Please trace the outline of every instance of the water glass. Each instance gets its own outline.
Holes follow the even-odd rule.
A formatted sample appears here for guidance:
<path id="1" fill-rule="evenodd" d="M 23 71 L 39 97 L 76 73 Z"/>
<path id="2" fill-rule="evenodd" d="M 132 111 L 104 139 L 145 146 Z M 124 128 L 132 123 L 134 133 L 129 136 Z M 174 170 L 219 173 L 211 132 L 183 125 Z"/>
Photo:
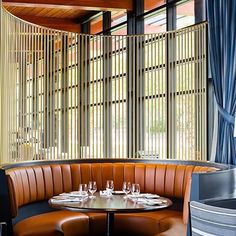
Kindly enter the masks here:
<path id="1" fill-rule="evenodd" d="M 111 195 L 114 189 L 114 185 L 113 180 L 107 180 L 106 185 L 106 190 L 109 196 L 110 195 Z"/>
<path id="2" fill-rule="evenodd" d="M 95 198 L 94 194 L 97 190 L 97 185 L 95 181 L 89 181 L 88 188 L 89 193 L 91 194 L 91 198 Z"/>
<path id="3" fill-rule="evenodd" d="M 88 189 L 87 184 L 80 184 L 79 187 L 79 191 L 80 195 L 85 196 L 89 195 L 88 194 Z"/>
<path id="4" fill-rule="evenodd" d="M 132 186 L 131 191 L 132 195 L 137 196 L 140 194 L 140 185 L 138 184 L 132 184 Z"/>
<path id="5" fill-rule="evenodd" d="M 129 182 L 123 182 L 123 188 L 122 189 L 125 194 L 126 194 L 126 198 L 127 198 L 127 194 L 130 193 L 131 189 L 131 183 Z"/>

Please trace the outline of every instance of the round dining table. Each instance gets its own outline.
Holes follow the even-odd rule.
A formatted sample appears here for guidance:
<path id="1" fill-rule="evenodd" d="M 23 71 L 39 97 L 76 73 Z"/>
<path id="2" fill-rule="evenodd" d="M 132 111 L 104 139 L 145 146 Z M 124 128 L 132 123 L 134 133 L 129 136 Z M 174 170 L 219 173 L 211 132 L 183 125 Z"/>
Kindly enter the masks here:
<path id="1" fill-rule="evenodd" d="M 138 198 L 128 198 L 121 194 L 113 195 L 109 196 L 102 196 L 98 193 L 96 193 L 93 198 L 89 197 L 81 201 L 55 201 L 51 199 L 49 200 L 49 204 L 54 208 L 80 212 L 94 212 L 105 213 L 107 214 L 106 223 L 106 236 L 112 236 L 114 223 L 114 213 L 136 213 L 148 211 L 156 211 L 172 206 L 172 202 L 169 198 L 159 197 L 158 200 L 162 203 L 158 204 L 148 205 L 144 203 L 140 203 Z"/>

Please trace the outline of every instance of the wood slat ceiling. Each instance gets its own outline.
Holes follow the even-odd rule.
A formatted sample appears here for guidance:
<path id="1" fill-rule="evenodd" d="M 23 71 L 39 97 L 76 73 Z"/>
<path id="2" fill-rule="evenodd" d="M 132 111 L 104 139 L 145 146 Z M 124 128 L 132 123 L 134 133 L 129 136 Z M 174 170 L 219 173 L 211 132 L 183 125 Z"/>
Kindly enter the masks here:
<path id="1" fill-rule="evenodd" d="M 62 30 L 66 31 L 79 33 L 81 28 L 78 22 L 80 22 L 78 21 L 92 11 L 88 11 L 76 9 L 49 8 L 35 7 L 21 7 L 9 6 L 5 6 L 5 7 L 9 12 L 18 17 L 24 20 L 35 24 L 54 29 Z"/>
<path id="2" fill-rule="evenodd" d="M 3 6 L 10 12 L 18 17 L 36 24 L 56 29 L 75 32 L 80 32 L 80 23 L 87 15 L 95 14 L 99 11 L 118 10 L 132 10 L 132 0 L 3 0 Z"/>
<path id="3" fill-rule="evenodd" d="M 30 16 L 46 17 L 63 18 L 72 19 L 82 17 L 89 13 L 85 10 L 74 9 L 54 8 L 33 7 L 21 7 L 9 6 L 5 6 L 6 9 L 14 15 L 19 16 L 21 15 Z"/>

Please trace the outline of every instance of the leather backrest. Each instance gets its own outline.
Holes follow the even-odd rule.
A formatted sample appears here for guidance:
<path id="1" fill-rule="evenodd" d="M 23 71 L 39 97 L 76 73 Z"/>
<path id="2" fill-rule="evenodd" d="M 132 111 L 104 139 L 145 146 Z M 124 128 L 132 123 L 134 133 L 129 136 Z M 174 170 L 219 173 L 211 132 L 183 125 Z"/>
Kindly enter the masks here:
<path id="1" fill-rule="evenodd" d="M 194 166 L 167 164 L 124 163 L 91 163 L 87 164 L 56 164 L 16 168 L 7 170 L 7 174 L 9 178 L 9 187 L 12 211 L 12 215 L 16 217 L 18 207 L 35 201 L 46 200 L 63 192 L 77 191 L 80 183 L 87 183 L 91 180 L 97 181 L 98 190 L 105 189 L 106 180 L 114 180 L 115 189 L 118 190 L 122 189 L 123 181 L 129 181 L 133 183 L 139 183 L 141 188 L 141 192 L 146 192 L 160 194 L 158 195 L 169 197 L 184 198 L 187 181 L 191 176 L 193 172 L 202 172 L 215 171 L 215 168 L 198 166 Z"/>
<path id="2" fill-rule="evenodd" d="M 188 223 L 189 215 L 189 204 L 190 200 L 191 188 L 192 178 L 190 178 L 187 180 L 187 184 L 186 186 L 184 199 L 183 210 L 183 223 L 186 224 Z"/>

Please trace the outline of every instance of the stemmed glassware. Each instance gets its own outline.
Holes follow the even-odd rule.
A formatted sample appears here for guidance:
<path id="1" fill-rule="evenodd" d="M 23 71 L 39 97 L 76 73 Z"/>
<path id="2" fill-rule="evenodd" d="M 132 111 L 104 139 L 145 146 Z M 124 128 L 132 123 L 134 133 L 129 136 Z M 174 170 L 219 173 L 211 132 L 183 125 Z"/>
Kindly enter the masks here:
<path id="1" fill-rule="evenodd" d="M 112 195 L 112 193 L 114 189 L 114 184 L 113 180 L 107 180 L 106 185 L 107 196 L 108 195 Z"/>
<path id="2" fill-rule="evenodd" d="M 95 181 L 89 181 L 88 188 L 89 193 L 91 194 L 90 198 L 95 198 L 94 194 L 97 190 L 97 185 Z"/>
<path id="3" fill-rule="evenodd" d="M 132 184 L 131 192 L 133 196 L 137 197 L 140 193 L 140 185 L 138 184 Z"/>
<path id="4" fill-rule="evenodd" d="M 129 194 L 131 190 L 131 183 L 129 182 L 123 182 L 123 185 L 122 189 L 123 191 L 126 195 L 124 198 L 128 198 L 127 197 L 128 192 Z"/>
<path id="5" fill-rule="evenodd" d="M 88 195 L 88 189 L 87 184 L 80 184 L 79 187 L 79 194 L 83 197 L 87 197 Z"/>

